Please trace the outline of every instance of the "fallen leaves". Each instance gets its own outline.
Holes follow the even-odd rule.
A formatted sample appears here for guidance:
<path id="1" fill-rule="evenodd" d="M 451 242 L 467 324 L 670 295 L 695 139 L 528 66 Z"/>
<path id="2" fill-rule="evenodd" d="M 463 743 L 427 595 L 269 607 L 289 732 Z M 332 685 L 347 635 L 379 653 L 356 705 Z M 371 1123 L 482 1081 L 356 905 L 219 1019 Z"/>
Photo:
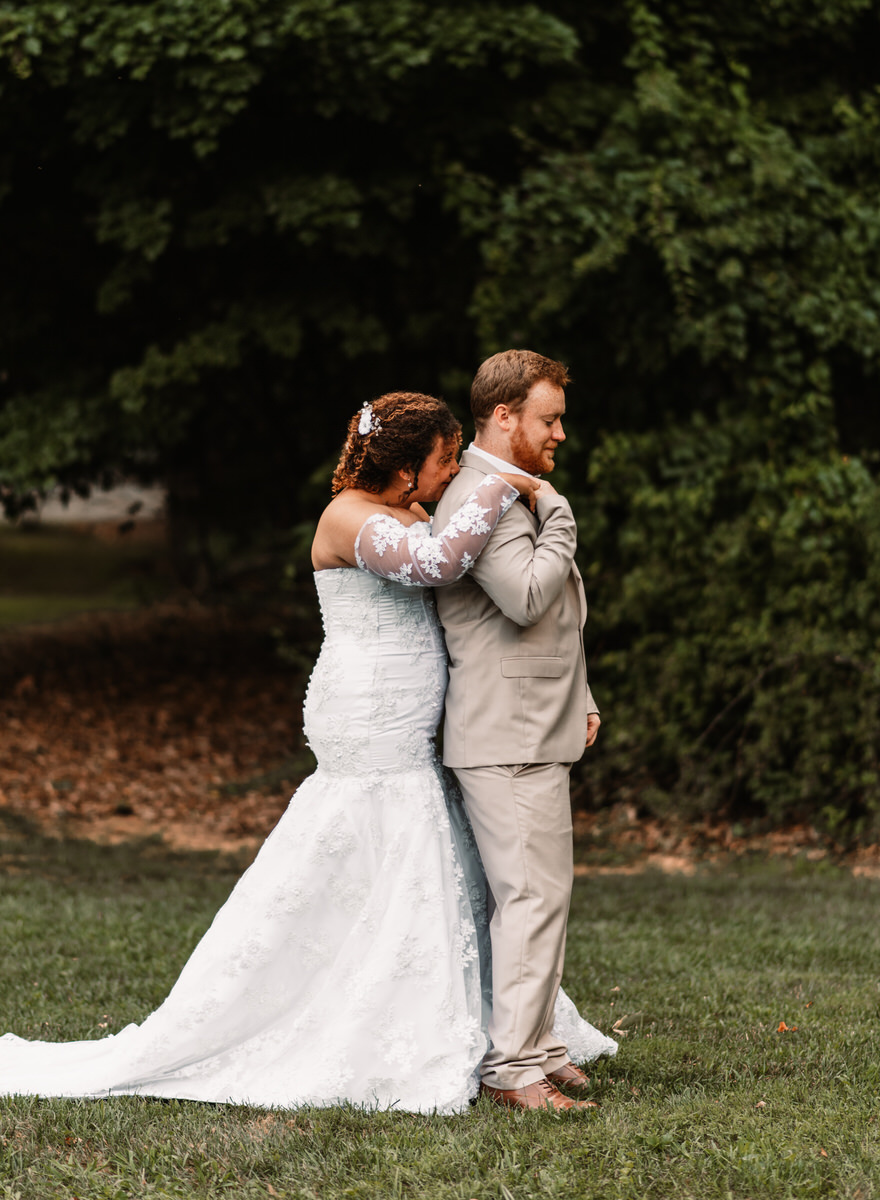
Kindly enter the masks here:
<path id="1" fill-rule="evenodd" d="M 661 818 L 640 813 L 634 805 L 625 803 L 593 811 L 580 811 L 581 804 L 586 805 L 588 793 L 584 785 L 575 785 L 573 792 L 575 836 L 579 846 L 575 875 L 632 874 L 651 868 L 669 872 L 690 874 L 702 864 L 720 864 L 749 853 L 810 862 L 825 860 L 851 869 L 854 875 L 880 879 L 880 843 L 848 849 L 809 825 L 799 824 L 758 832 L 743 832 L 736 823 L 710 814 L 698 822 L 669 815 Z"/>
<path id="2" fill-rule="evenodd" d="M 776 1032 L 795 1032 L 798 1030 L 798 1026 L 788 1026 L 784 1020 L 779 1022 Z"/>
<path id="3" fill-rule="evenodd" d="M 154 640 L 142 629 L 127 639 L 121 632 L 108 652 L 106 640 L 97 639 L 91 656 L 79 655 L 61 669 L 25 672 L 0 694 L 0 805 L 34 819 L 45 828 L 111 823 L 123 833 L 128 822 L 137 835 L 189 822 L 209 837 L 261 838 L 272 828 L 310 764 L 303 748 L 301 728 L 301 678 L 278 661 L 272 642 L 259 630 L 236 627 L 210 614 L 198 617 L 197 628 L 184 621 Z"/>

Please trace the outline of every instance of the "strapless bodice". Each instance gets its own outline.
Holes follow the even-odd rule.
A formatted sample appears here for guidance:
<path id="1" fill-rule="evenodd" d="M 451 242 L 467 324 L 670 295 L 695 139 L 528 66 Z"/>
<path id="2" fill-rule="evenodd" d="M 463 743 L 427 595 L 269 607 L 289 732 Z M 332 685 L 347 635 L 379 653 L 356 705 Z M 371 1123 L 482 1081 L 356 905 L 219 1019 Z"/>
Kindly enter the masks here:
<path id="1" fill-rule="evenodd" d="M 335 773 L 374 776 L 425 766 L 434 762 L 433 737 L 441 715 L 447 680 L 445 649 L 430 589 L 385 580 L 354 567 L 317 572 L 315 577 L 326 638 L 309 684 L 304 710 L 304 727 L 320 768 Z"/>
<path id="2" fill-rule="evenodd" d="M 398 644 L 404 650 L 444 649 L 436 615 L 433 595 L 428 588 L 404 585 L 369 574 L 358 568 L 352 567 L 315 572 L 315 579 L 326 640 L 343 643 L 357 642 L 367 652 L 378 652 L 380 644 L 384 653 Z"/>

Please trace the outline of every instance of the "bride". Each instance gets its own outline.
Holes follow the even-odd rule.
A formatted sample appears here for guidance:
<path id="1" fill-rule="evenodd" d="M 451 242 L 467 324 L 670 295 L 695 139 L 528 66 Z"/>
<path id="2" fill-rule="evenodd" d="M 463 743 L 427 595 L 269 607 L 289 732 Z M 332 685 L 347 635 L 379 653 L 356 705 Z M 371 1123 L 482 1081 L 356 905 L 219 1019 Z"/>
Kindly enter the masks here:
<path id="1" fill-rule="evenodd" d="M 312 551 L 325 637 L 304 702 L 305 729 L 318 763 L 195 949 L 164 1003 L 141 1023 L 99 1040 L 56 1043 L 26 1041 L 9 1033 L 0 1039 L 0 1094 L 87 1097 L 133 1094 L 280 1107 L 352 1103 L 414 1111 L 458 1112 L 477 1094 L 480 1061 L 486 1051 L 488 948 L 485 887 L 476 849 L 457 793 L 443 776 L 432 746 L 446 687 L 446 656 L 430 589 L 456 579 L 473 563 L 503 512 L 521 495 L 528 501 L 539 484 L 522 476 L 488 476 L 442 530 L 434 531 L 422 503 L 437 500 L 456 473 L 461 428 L 444 403 L 420 394 L 392 393 L 355 413 L 333 482 L 334 497 L 319 521 Z M 616 1044 L 581 1019 L 563 994 L 557 1005 L 557 1029 L 578 1062 L 616 1052 Z"/>

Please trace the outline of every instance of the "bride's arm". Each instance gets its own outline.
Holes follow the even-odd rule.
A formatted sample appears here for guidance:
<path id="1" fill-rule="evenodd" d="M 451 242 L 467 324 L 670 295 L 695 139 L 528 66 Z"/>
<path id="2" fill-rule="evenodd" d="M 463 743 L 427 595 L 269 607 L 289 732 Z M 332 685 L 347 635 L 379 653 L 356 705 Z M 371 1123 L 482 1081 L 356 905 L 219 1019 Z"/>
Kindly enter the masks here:
<path id="1" fill-rule="evenodd" d="M 362 527 L 355 542 L 355 555 L 358 566 L 373 574 L 405 584 L 436 587 L 451 583 L 458 579 L 473 565 L 503 514 L 517 498 L 519 491 L 497 475 L 487 475 L 452 515 L 444 529 L 434 535 L 423 521 L 409 527 L 393 516 L 384 513 L 371 516 Z"/>

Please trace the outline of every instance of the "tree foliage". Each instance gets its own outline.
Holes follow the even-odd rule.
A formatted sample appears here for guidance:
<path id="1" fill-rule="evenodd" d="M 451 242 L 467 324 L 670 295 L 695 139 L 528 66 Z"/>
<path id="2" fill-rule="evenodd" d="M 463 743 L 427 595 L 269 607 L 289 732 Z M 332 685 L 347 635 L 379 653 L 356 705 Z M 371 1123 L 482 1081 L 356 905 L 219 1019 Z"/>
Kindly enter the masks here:
<path id="1" fill-rule="evenodd" d="M 403 386 L 436 390 L 446 362 L 472 363 L 477 349 L 465 316 L 477 255 L 444 206 L 442 181 L 451 155 L 488 161 L 487 144 L 501 137 L 526 73 L 573 54 L 577 39 L 562 22 L 537 8 L 433 6 L 408 0 L 341 5 L 320 0 L 141 4 L 92 0 L 82 4 L 44 3 L 0 8 L 0 40 L 9 66 L 2 83 L 4 144 L 12 148 L 1 163 L 4 225 L 11 233 L 0 251 L 0 306 L 4 315 L 0 465 L 10 507 L 24 490 L 58 480 L 76 486 L 107 466 L 160 473 L 170 484 L 176 513 L 246 533 L 260 519 L 291 520 L 301 499 L 303 482 L 339 443 L 346 415 L 371 393 Z M 502 66 L 492 102 L 460 136 L 462 112 L 476 97 L 492 61 Z"/>
<path id="2" fill-rule="evenodd" d="M 479 354 L 523 343 L 569 361 L 574 372 L 565 483 L 577 503 L 593 609 L 590 658 L 605 713 L 604 744 L 580 779 L 594 797 L 710 810 L 732 805 L 777 817 L 820 813 L 831 826 L 880 812 L 880 631 L 877 623 L 880 283 L 880 74 L 874 53 L 880 15 L 872 0 L 629 1 L 615 6 L 559 0 L 472 6 L 450 0 L 267 0 L 124 3 L 119 0 L 44 1 L 0 7 L 2 114 L 0 288 L 0 484 L 10 510 L 33 488 L 58 480 L 74 487 L 111 468 L 162 475 L 172 488 L 176 525 L 217 526 L 245 538 L 260 521 L 290 522 L 317 497 L 308 480 L 338 445 L 345 416 L 370 394 L 402 386 L 443 392 L 458 405 Z"/>

